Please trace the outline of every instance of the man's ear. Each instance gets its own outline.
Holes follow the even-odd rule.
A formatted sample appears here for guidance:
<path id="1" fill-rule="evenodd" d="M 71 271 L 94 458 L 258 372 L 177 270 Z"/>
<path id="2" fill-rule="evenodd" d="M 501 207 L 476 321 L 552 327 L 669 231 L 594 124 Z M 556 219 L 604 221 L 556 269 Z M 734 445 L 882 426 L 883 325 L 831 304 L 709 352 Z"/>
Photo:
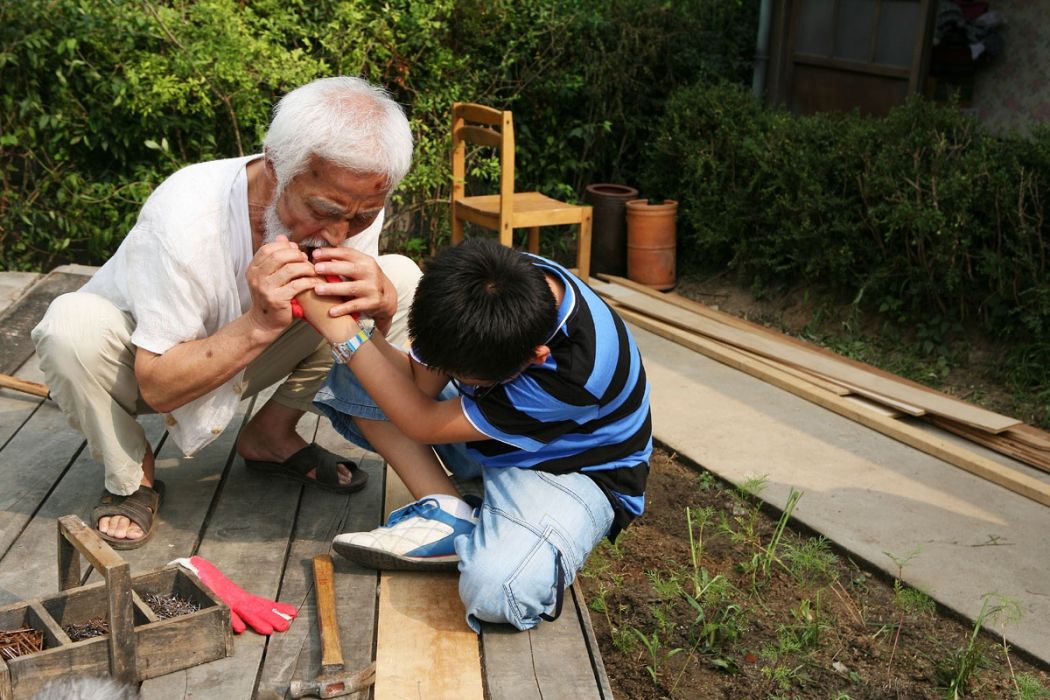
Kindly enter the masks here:
<path id="1" fill-rule="evenodd" d="M 530 360 L 530 364 L 535 365 L 542 365 L 551 354 L 550 348 L 545 345 L 540 345 L 534 349 L 532 358 Z"/>

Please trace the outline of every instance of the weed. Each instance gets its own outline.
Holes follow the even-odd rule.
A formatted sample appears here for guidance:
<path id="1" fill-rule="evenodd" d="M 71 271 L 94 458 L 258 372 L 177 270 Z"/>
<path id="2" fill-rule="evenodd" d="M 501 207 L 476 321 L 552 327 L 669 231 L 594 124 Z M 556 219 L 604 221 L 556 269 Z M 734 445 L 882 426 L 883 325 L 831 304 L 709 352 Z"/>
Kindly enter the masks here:
<path id="1" fill-rule="evenodd" d="M 802 495 L 803 494 L 792 487 L 790 490 L 785 507 L 778 521 L 773 534 L 768 545 L 765 549 L 762 556 L 761 567 L 763 574 L 768 575 L 770 565 L 772 561 L 776 560 L 776 552 L 785 528 L 796 506 Z"/>
<path id="2" fill-rule="evenodd" d="M 904 566 L 918 555 L 922 551 L 919 546 L 902 555 L 898 556 L 886 551 L 882 552 L 897 565 L 898 573 L 894 581 L 894 603 L 899 612 L 899 616 L 891 652 L 888 662 L 888 666 L 892 666 L 905 618 L 909 614 L 928 612 L 935 609 L 932 599 L 917 589 L 908 588 L 902 582 Z"/>
<path id="3" fill-rule="evenodd" d="M 1016 696 L 1017 700 L 1043 700 L 1050 699 L 1050 691 L 1043 687 L 1039 680 L 1034 675 L 1027 673 L 1020 673 L 1015 678 L 1015 682 Z"/>
<path id="4" fill-rule="evenodd" d="M 714 510 L 709 507 L 695 510 L 696 525 L 694 530 L 694 510 L 686 506 L 686 512 L 691 561 L 693 572 L 694 596 L 701 597 L 702 578 L 701 571 L 703 571 L 703 576 L 707 577 L 707 572 L 699 567 L 703 552 L 703 531 L 706 524 L 710 521 L 714 514 Z"/>
<path id="5" fill-rule="evenodd" d="M 682 592 L 682 588 L 680 576 L 677 572 L 670 570 L 649 569 L 645 574 L 655 592 L 661 600 L 667 601 L 677 598 Z"/>
<path id="6" fill-rule="evenodd" d="M 815 538 L 811 538 L 801 545 L 785 544 L 783 559 L 788 570 L 795 580 L 804 585 L 809 585 L 824 581 L 834 581 L 836 576 L 835 567 L 838 562 L 838 557 L 831 551 L 830 544 L 827 539 L 822 536 Z"/>
<path id="7" fill-rule="evenodd" d="M 902 613 L 913 615 L 929 614 L 935 611 L 936 605 L 931 597 L 919 589 L 908 587 L 902 584 L 898 578 L 894 582 L 894 604 Z"/>
<path id="8" fill-rule="evenodd" d="M 697 487 L 702 492 L 706 492 L 717 486 L 717 481 L 714 475 L 708 471 L 701 471 L 697 478 Z"/>
<path id="9" fill-rule="evenodd" d="M 605 615 L 608 615 L 608 605 L 606 600 L 609 590 L 604 582 L 598 582 L 597 593 L 588 600 L 587 606 L 591 611 Z"/>
<path id="10" fill-rule="evenodd" d="M 631 632 L 638 632 L 632 627 L 611 627 L 611 636 L 612 642 L 615 648 L 626 655 L 634 651 L 636 641 L 636 636 Z"/>
<path id="11" fill-rule="evenodd" d="M 657 632 L 653 632 L 651 636 L 647 636 L 636 628 L 632 627 L 630 629 L 646 650 L 649 656 L 649 663 L 645 667 L 654 684 L 658 684 L 664 663 L 673 656 L 681 652 L 682 648 L 673 648 L 669 650 L 665 650 Z"/>
<path id="12" fill-rule="evenodd" d="M 752 505 L 756 503 L 761 494 L 768 485 L 768 475 L 752 475 L 745 477 L 741 483 L 737 486 L 737 494 L 739 499 Z"/>
<path id="13" fill-rule="evenodd" d="M 987 665 L 988 661 L 983 646 L 979 642 L 979 634 L 986 622 L 996 619 L 1014 621 L 1020 618 L 1020 609 L 1018 604 L 1010 598 L 988 594 L 982 598 L 982 605 L 966 644 L 953 652 L 949 659 L 939 665 L 936 674 L 937 678 L 946 688 L 947 696 L 954 700 L 965 694 L 977 670 Z"/>

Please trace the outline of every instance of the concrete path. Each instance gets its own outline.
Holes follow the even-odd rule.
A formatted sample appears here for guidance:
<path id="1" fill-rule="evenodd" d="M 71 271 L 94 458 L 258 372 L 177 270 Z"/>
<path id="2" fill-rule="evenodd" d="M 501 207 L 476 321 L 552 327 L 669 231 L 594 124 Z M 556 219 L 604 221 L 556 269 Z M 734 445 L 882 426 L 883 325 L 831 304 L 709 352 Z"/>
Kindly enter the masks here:
<path id="1" fill-rule="evenodd" d="M 1008 626 L 1007 636 L 1011 643 L 1050 664 L 1050 537 L 1050 509 L 751 377 L 641 329 L 634 328 L 651 383 L 655 438 L 730 482 L 739 483 L 749 476 L 766 475 L 769 483 L 761 497 L 781 510 L 792 487 L 804 493 L 795 511 L 795 518 L 865 561 L 895 576 L 898 568 L 885 552 L 900 558 L 918 549 L 903 571 L 903 580 L 933 596 L 938 602 L 972 620 L 979 614 L 984 594 L 994 593 L 1012 598 L 1019 603 L 1024 617 Z M 1050 476 L 975 446 L 975 450 L 1049 483 Z"/>
<path id="2" fill-rule="evenodd" d="M 635 327 L 651 384 L 656 439 L 734 484 L 754 475 L 766 475 L 769 483 L 762 497 L 781 509 L 792 486 L 804 493 L 794 514 L 798 520 L 874 566 L 896 576 L 897 568 L 886 552 L 900 558 L 917 549 L 919 553 L 905 565 L 903 580 L 927 592 L 943 605 L 973 620 L 979 613 L 984 594 L 994 593 L 1015 598 L 1024 613 L 1022 619 L 1008 626 L 1007 635 L 1013 645 L 1050 664 L 1050 550 L 1050 509 L 927 455 L 776 388 Z M 36 280 L 33 274 L 0 272 L 0 313 Z M 961 442 L 975 451 L 1050 483 L 1050 476 L 939 431 L 941 437 Z"/>

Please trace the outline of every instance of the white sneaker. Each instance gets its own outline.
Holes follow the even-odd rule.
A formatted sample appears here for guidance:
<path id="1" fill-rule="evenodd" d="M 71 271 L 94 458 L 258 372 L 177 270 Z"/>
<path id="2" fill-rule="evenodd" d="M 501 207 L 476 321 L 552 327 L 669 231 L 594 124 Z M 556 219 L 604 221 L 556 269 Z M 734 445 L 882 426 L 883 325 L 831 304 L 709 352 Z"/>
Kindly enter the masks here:
<path id="1" fill-rule="evenodd" d="M 456 570 L 459 560 L 454 547 L 455 537 L 472 534 L 477 521 L 476 517 L 468 519 L 457 518 L 442 510 L 435 498 L 425 498 L 391 513 L 385 526 L 366 532 L 347 533 L 339 535 L 332 541 L 335 551 L 351 561 L 371 568 L 394 570 Z"/>

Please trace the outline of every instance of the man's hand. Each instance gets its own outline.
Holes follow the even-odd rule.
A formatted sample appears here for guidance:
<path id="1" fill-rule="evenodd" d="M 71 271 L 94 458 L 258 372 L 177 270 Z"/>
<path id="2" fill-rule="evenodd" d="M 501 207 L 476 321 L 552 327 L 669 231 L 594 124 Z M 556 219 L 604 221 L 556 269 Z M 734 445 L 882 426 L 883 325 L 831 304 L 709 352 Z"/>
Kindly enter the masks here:
<path id="1" fill-rule="evenodd" d="M 278 236 L 276 241 L 262 246 L 255 254 L 248 268 L 246 275 L 253 304 L 248 314 L 256 326 L 263 330 L 275 332 L 283 331 L 293 320 L 291 301 L 296 295 L 314 286 L 317 282 L 313 268 L 304 252 L 284 236 Z"/>
<path id="2" fill-rule="evenodd" d="M 335 283 L 324 282 L 313 288 L 318 295 L 343 297 L 344 301 L 332 307 L 329 315 L 340 316 L 356 312 L 371 316 L 380 332 L 387 333 L 397 308 L 397 294 L 393 285 L 380 268 L 375 258 L 347 247 L 317 249 L 314 253 L 314 266 L 317 274 L 324 275 L 330 274 L 345 277 L 346 281 Z"/>

